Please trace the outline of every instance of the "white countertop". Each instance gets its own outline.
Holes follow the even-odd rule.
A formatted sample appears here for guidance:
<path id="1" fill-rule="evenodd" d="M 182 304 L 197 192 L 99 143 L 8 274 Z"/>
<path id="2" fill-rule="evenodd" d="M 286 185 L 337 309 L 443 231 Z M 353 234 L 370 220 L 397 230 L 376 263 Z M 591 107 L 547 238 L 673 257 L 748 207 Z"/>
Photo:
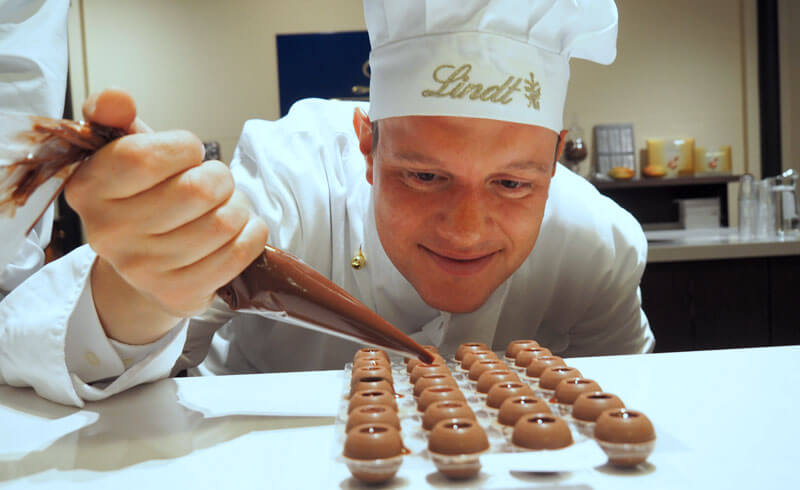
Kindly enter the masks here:
<path id="1" fill-rule="evenodd" d="M 719 228 L 715 229 L 681 230 L 662 230 L 645 232 L 648 240 L 648 263 L 747 258 L 795 255 L 800 255 L 800 235 L 792 235 L 780 240 L 775 236 L 764 239 L 742 239 L 735 228 Z"/>
<path id="2" fill-rule="evenodd" d="M 103 402 L 88 404 L 83 411 L 54 404 L 37 397 L 31 390 L 0 386 L 0 445 L 0 488 L 109 489 L 134 488 L 360 488 L 342 464 L 334 461 L 333 418 L 342 384 L 341 371 L 169 379 L 140 387 Z M 645 411 L 656 427 L 659 442 L 647 465 L 636 471 L 622 471 L 604 466 L 573 473 L 541 474 L 482 473 L 472 484 L 486 488 L 518 488 L 545 487 L 630 489 L 675 488 L 800 488 L 796 457 L 800 431 L 797 421 L 800 386 L 791 376 L 800 371 L 800 346 L 572 359 L 567 362 L 621 397 L 628 407 Z M 431 467 L 426 473 L 401 469 L 392 486 L 407 488 L 453 487 Z M 308 417 L 255 414 L 288 413 L 295 398 L 309 399 Z M 27 425 L 29 437 L 9 442 L 16 429 Z"/>

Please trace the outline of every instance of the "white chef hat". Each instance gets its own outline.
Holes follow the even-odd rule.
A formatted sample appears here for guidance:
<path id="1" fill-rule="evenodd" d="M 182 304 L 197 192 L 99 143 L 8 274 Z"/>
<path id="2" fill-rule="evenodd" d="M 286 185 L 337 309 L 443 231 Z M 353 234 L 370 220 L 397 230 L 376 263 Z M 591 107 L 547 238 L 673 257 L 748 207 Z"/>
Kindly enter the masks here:
<path id="1" fill-rule="evenodd" d="M 543 126 L 558 132 L 562 129 L 563 110 L 569 77 L 569 60 L 572 56 L 608 65 L 615 59 L 618 16 L 614 0 L 364 0 L 365 17 L 371 43 L 370 118 L 374 120 L 404 115 L 431 115 L 487 118 Z"/>

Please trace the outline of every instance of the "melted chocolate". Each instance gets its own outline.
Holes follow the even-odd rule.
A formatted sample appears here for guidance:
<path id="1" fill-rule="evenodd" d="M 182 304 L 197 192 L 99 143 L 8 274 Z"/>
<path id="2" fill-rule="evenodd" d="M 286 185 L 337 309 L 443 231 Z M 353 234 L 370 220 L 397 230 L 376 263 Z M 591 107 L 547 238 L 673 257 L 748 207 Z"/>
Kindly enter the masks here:
<path id="1" fill-rule="evenodd" d="M 420 345 L 360 302 L 346 291 L 290 254 L 268 246 L 260 256 L 232 281 L 218 290 L 217 294 L 234 310 L 249 312 L 284 312 L 289 316 L 317 326 L 333 334 L 413 355 L 427 363 L 433 361 L 432 355 Z"/>
<path id="2" fill-rule="evenodd" d="M 6 167 L 7 175 L 18 175 L 15 182 L 3 184 L 9 191 L 0 202 L 0 210 L 8 206 L 14 208 L 23 206 L 39 186 L 52 177 L 58 175 L 65 169 L 86 159 L 105 144 L 126 134 L 124 130 L 101 125 L 67 120 L 58 120 L 41 117 L 32 117 L 32 130 L 22 135 L 37 146 L 36 151 Z M 67 178 L 71 173 L 61 176 Z"/>

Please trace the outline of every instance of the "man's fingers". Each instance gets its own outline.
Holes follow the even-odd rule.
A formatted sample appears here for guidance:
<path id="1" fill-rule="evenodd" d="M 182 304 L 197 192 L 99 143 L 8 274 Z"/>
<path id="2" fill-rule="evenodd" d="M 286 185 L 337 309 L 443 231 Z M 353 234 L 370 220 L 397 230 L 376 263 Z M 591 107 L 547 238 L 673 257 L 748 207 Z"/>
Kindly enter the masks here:
<path id="1" fill-rule="evenodd" d="M 190 132 L 181 130 L 145 134 L 134 134 L 123 137 L 110 143 L 95 153 L 91 159 L 80 166 L 72 177 L 67 187 L 67 199 L 75 198 L 80 199 L 84 193 L 90 194 L 87 199 L 95 200 L 127 198 L 145 191 L 167 179 L 185 170 L 201 164 L 204 152 L 202 142 Z"/>
<path id="2" fill-rule="evenodd" d="M 231 173 L 223 163 L 216 161 L 207 161 L 167 179 L 146 191 L 126 199 L 113 200 L 109 205 L 114 206 L 114 213 L 117 220 L 123 223 L 137 223 L 134 233 L 153 236 L 167 234 L 205 215 L 229 200 L 235 188 Z M 164 212 L 165 206 L 170 212 Z"/>
<path id="3" fill-rule="evenodd" d="M 180 304 L 180 296 L 185 296 L 185 291 L 196 291 L 201 283 L 210 286 L 209 294 L 213 294 L 218 288 L 228 283 L 250 264 L 263 250 L 266 244 L 269 232 L 267 226 L 261 218 L 253 215 L 236 238 L 230 241 L 211 254 L 197 262 L 169 273 L 169 290 L 160 292 L 159 297 L 168 304 Z"/>
<path id="4" fill-rule="evenodd" d="M 119 89 L 107 89 L 97 93 L 91 94 L 83 104 L 83 114 L 85 119 L 95 123 L 118 128 L 127 129 L 132 125 L 136 118 L 136 107 L 132 96 L 126 91 Z"/>

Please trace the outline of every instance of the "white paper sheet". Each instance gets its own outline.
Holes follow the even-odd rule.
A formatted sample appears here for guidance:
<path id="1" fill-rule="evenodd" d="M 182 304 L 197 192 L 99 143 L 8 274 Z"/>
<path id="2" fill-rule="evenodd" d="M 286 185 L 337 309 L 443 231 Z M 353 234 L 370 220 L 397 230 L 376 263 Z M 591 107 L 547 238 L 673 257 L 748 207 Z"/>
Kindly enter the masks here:
<path id="1" fill-rule="evenodd" d="M 249 415 L 333 417 L 337 415 L 341 395 L 342 371 L 317 371 L 289 374 L 279 373 L 189 378 L 179 379 L 178 397 L 180 402 L 188 408 L 199 411 L 208 417 L 214 417 L 232 415 Z"/>

